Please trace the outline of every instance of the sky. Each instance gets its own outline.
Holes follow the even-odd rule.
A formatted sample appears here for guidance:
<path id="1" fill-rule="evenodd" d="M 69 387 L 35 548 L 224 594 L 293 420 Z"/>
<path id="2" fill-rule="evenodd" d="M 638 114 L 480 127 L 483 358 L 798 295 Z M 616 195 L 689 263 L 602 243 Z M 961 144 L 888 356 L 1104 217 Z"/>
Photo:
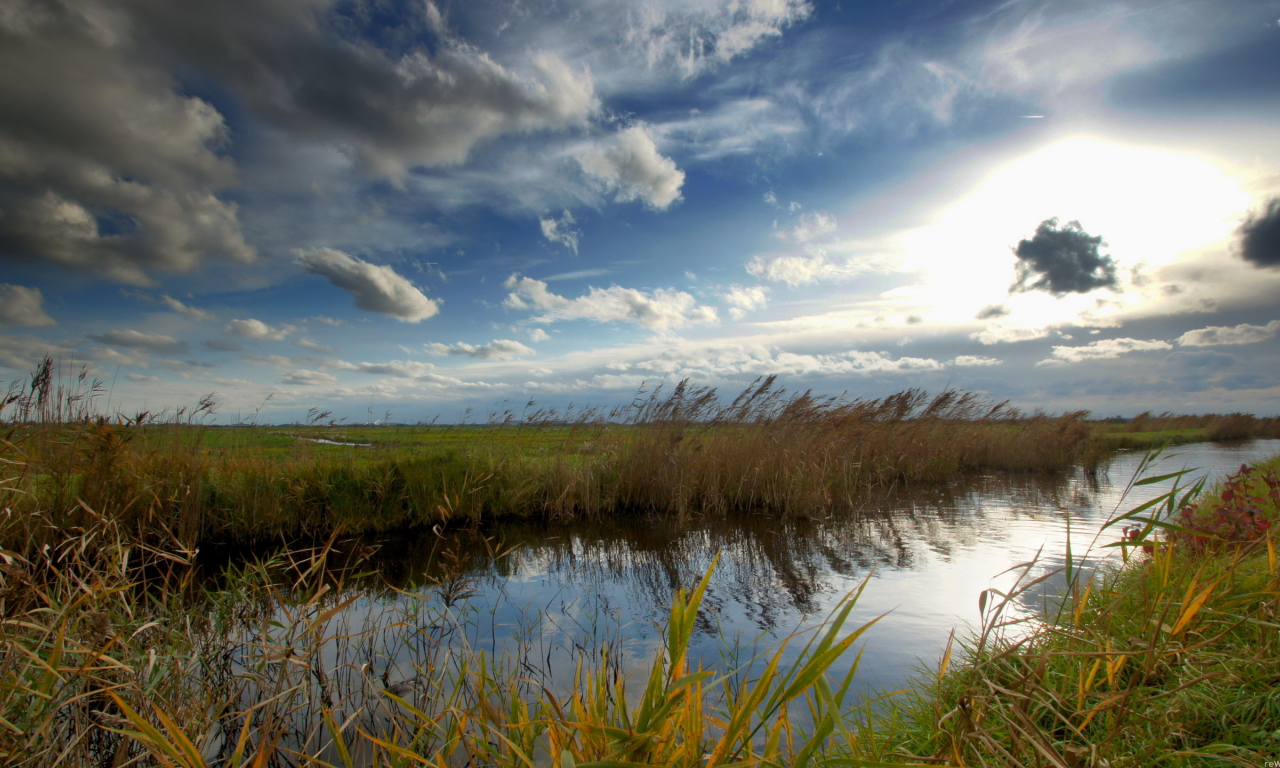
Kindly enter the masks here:
<path id="1" fill-rule="evenodd" d="M 1022 408 L 1131 416 L 1143 411 L 1280 413 L 1280 1 L 1213 2 L 728 0 L 225 0 L 0 0 L 0 386 L 23 381 L 46 354 L 69 376 L 85 368 L 104 384 L 98 407 L 120 413 L 188 407 L 214 392 L 218 423 L 296 421 L 315 408 L 349 420 L 479 422 L 501 411 L 627 404 L 638 393 L 685 380 L 732 395 L 767 374 L 791 391 L 876 398 L 908 388 L 971 390 Z"/>

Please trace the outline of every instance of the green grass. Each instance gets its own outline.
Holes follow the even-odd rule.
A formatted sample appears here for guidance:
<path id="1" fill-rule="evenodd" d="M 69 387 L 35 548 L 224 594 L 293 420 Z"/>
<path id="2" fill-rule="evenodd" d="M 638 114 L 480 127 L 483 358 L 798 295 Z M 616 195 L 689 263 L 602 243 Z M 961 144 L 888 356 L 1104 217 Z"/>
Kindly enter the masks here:
<path id="1" fill-rule="evenodd" d="M 1109 446 L 1116 449 L 1137 450 L 1148 450 L 1168 445 L 1177 445 L 1212 441 L 1209 430 L 1205 428 L 1187 428 L 1157 431 L 1135 432 L 1104 430 L 1099 430 L 1096 435 Z"/>

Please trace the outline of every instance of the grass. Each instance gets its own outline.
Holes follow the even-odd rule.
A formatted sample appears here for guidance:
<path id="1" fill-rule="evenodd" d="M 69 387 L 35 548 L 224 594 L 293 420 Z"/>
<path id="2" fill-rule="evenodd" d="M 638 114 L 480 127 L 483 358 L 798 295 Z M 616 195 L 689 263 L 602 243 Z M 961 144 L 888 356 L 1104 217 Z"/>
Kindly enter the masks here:
<path id="1" fill-rule="evenodd" d="M 898 485 L 942 482 L 959 473 L 989 470 L 1056 471 L 1105 458 L 1082 413 L 1026 415 L 968 393 L 909 390 L 883 398 L 847 400 L 787 392 L 764 378 L 725 404 L 712 389 L 680 385 L 638 394 L 631 405 L 609 411 L 507 413 L 484 427 L 346 428 L 315 423 L 294 427 L 214 428 L 202 424 L 217 406 L 211 397 L 160 422 L 153 414 L 105 417 L 93 409 L 97 386 L 85 376 L 62 383 L 48 360 L 30 381 L 12 389 L 0 413 L 8 416 L 0 456 L 11 472 L 0 487 L 0 506 L 11 512 L 0 524 L 0 544 L 24 555 L 83 525 L 94 514 L 113 520 L 143 541 L 177 540 L 189 548 L 216 542 L 250 543 L 402 529 L 510 516 L 556 520 L 621 514 L 690 515 L 759 510 L 808 516 L 852 507 L 870 491 Z M 362 446 L 315 443 L 314 438 Z"/>
<path id="2" fill-rule="evenodd" d="M 1029 565 L 1019 586 L 1008 594 L 983 594 L 987 613 L 982 631 L 960 643 L 961 664 L 950 668 L 945 657 L 935 675 L 922 678 L 906 699 L 897 703 L 884 737 L 899 741 L 898 754 L 914 754 L 952 765 L 1046 766 L 1259 765 L 1280 753 L 1280 577 L 1272 525 L 1280 521 L 1275 498 L 1266 483 L 1256 477 L 1242 481 L 1234 477 L 1196 507 L 1194 490 L 1175 490 L 1111 522 L 1130 524 L 1118 545 L 1125 549 L 1126 563 L 1090 573 L 1067 566 L 1068 594 L 1029 619 L 1006 613 L 1017 595 L 1025 594 L 1048 575 L 1032 579 Z M 1257 512 L 1247 525 L 1218 525 L 1218 510 L 1232 509 L 1232 496 Z M 1277 458 L 1261 474 L 1280 467 Z"/>

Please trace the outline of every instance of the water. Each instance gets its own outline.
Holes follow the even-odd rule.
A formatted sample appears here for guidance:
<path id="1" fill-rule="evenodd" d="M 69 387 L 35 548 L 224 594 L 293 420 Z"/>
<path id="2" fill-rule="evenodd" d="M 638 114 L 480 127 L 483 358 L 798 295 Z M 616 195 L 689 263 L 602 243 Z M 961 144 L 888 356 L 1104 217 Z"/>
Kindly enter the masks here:
<path id="1" fill-rule="evenodd" d="M 1017 576 L 1007 570 L 1039 556 L 1031 577 L 1061 567 L 1066 561 L 1069 522 L 1072 551 L 1076 562 L 1093 546 L 1093 561 L 1117 552 L 1096 547 L 1120 538 L 1120 525 L 1096 537 L 1103 522 L 1168 489 L 1168 483 L 1141 487 L 1121 498 L 1144 454 L 1126 452 L 1094 480 L 1079 472 L 1051 476 L 995 474 L 959 479 L 944 487 L 891 492 L 870 500 L 862 509 L 818 519 L 759 514 L 678 522 L 659 518 L 625 518 L 560 525 L 506 524 L 479 531 L 386 540 L 376 560 L 385 579 L 409 589 L 436 572 L 420 565 L 447 551 L 458 559 L 470 593 L 454 610 L 465 617 L 466 637 L 453 639 L 497 655 L 523 646 L 529 671 L 555 681 L 571 672 L 575 649 L 595 647 L 606 638 L 627 669 L 645 669 L 659 646 L 674 591 L 695 585 L 719 552 L 720 560 L 706 598 L 691 652 L 715 665 L 727 643 L 762 650 L 798 630 L 817 625 L 844 594 L 871 577 L 847 628 L 851 629 L 884 614 L 867 636 L 858 680 L 861 690 L 898 688 L 919 665 L 935 663 L 953 628 L 961 635 L 979 622 L 978 596 L 984 589 L 1010 589 Z M 1196 444 L 1173 449 L 1148 475 L 1198 467 L 1180 483 L 1205 474 L 1218 479 L 1246 464 L 1280 452 L 1280 439 L 1234 445 Z M 370 621 L 405 599 L 390 590 L 354 606 Z M 1055 582 L 1050 581 L 1009 608 L 1013 614 L 1033 615 Z M 514 550 L 495 561 L 487 550 L 499 544 Z"/>

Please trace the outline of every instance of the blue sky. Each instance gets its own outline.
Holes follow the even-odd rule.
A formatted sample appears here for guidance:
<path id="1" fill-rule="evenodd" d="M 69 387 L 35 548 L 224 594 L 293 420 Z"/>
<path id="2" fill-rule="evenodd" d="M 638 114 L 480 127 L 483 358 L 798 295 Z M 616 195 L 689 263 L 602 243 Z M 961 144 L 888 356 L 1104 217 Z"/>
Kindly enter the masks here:
<path id="1" fill-rule="evenodd" d="M 108 381 L 112 410 L 174 408 L 216 391 L 223 423 L 261 408 L 264 420 L 293 420 L 314 406 L 351 419 L 454 420 L 508 404 L 625 404 L 639 387 L 687 379 L 735 393 L 759 375 L 777 374 L 787 388 L 876 397 L 908 387 L 972 389 L 1023 407 L 1131 415 L 1144 410 L 1280 412 L 1280 83 L 1280 2 L 829 3 L 812 0 L 603 0 L 504 2 L 266 0 L 225 2 L 8 0 L 0 23 L 0 381 L 20 380 L 45 353 Z"/>

